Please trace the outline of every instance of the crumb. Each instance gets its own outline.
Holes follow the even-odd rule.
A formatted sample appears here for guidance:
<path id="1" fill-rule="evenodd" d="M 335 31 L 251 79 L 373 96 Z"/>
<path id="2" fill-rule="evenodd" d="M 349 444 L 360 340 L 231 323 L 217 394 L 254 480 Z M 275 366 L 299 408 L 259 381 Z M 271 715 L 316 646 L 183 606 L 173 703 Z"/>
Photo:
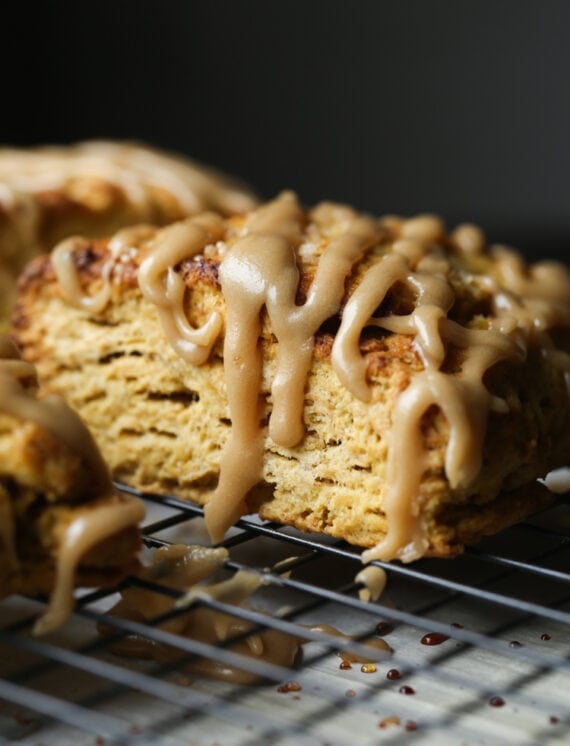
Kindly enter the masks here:
<path id="1" fill-rule="evenodd" d="M 400 718 L 395 715 L 393 715 L 383 719 L 379 722 L 378 727 L 383 729 L 393 725 L 397 726 L 400 725 Z"/>
<path id="2" fill-rule="evenodd" d="M 280 685 L 277 689 L 278 692 L 283 693 L 296 692 L 301 691 L 302 687 L 298 682 L 294 681 L 290 681 Z"/>

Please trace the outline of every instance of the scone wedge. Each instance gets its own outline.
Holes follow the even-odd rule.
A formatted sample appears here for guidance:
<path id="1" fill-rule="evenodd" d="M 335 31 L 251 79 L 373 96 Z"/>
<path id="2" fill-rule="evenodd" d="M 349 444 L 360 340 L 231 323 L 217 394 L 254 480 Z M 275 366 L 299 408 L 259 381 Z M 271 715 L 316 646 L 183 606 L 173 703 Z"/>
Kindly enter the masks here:
<path id="1" fill-rule="evenodd" d="M 243 513 L 257 510 L 262 517 L 310 531 L 327 533 L 366 548 L 364 560 L 410 560 L 426 555 L 448 556 L 549 504 L 553 497 L 536 479 L 567 461 L 570 442 L 567 339 L 570 320 L 570 275 L 564 266 L 546 261 L 529 267 L 517 253 L 504 247 L 488 247 L 479 228 L 463 224 L 449 234 L 435 216 L 371 218 L 345 206 L 327 203 L 305 211 L 290 192 L 240 218 L 206 213 L 160 230 L 142 229 L 107 240 L 73 239 L 29 265 L 21 281 L 13 331 L 26 359 L 36 364 L 42 387 L 64 394 L 90 425 L 116 478 L 142 490 L 174 494 L 205 505 L 206 522 L 214 541 Z"/>

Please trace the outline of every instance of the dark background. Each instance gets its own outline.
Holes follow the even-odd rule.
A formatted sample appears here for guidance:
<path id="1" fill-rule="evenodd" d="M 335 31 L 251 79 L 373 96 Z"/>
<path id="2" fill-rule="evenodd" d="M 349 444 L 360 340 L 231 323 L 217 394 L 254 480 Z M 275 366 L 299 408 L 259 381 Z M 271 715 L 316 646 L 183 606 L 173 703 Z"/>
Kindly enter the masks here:
<path id="1" fill-rule="evenodd" d="M 293 0 L 211 0 L 205 3 L 180 0 L 111 0 L 89 3 L 57 1 L 19 4 L 4 14 L 0 55 L 4 104 L 0 104 L 0 143 L 23 144 L 74 141 L 90 137 L 134 138 L 187 154 L 241 176 L 267 198 L 286 187 L 297 190 L 308 205 L 324 198 L 347 201 L 373 213 L 433 211 L 443 214 L 450 224 L 466 219 L 482 224 L 491 238 L 519 246 L 532 258 L 551 256 L 570 259 L 570 3 L 565 0 Z"/>

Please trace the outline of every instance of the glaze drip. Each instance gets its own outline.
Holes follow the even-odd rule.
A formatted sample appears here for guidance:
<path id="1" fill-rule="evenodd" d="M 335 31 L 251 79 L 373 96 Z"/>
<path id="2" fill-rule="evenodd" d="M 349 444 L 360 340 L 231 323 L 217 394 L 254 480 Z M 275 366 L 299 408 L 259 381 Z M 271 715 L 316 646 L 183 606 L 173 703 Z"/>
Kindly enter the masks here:
<path id="1" fill-rule="evenodd" d="M 101 287 L 95 295 L 89 296 L 84 293 L 79 281 L 75 266 L 74 259 L 76 252 L 88 245 L 85 239 L 76 236 L 68 238 L 56 246 L 51 255 L 51 260 L 59 282 L 67 300 L 76 307 L 81 308 L 94 314 L 100 313 L 111 300 L 112 288 L 112 276 L 122 258 L 132 252 L 136 252 L 135 246 L 156 232 L 149 226 L 141 225 L 124 229 L 118 232 L 108 244 L 109 256 L 102 267 L 101 280 Z"/>
<path id="2" fill-rule="evenodd" d="M 226 332 L 224 344 L 225 377 L 232 428 L 228 442 L 222 454 L 219 485 L 205 507 L 206 524 L 214 542 L 221 540 L 225 531 L 245 510 L 244 496 L 259 481 L 262 469 L 264 436 L 260 423 L 262 415 L 259 399 L 263 363 L 258 341 L 261 334 L 261 311 L 265 308 L 278 343 L 276 371 L 271 388 L 272 406 L 268 437 L 286 448 L 294 448 L 304 437 L 303 411 L 304 391 L 313 353 L 314 335 L 323 322 L 338 312 L 344 291 L 344 281 L 354 265 L 375 242 L 380 233 L 371 219 L 354 216 L 343 234 L 334 238 L 319 264 L 305 303 L 299 306 L 295 302 L 299 281 L 295 250 L 299 243 L 303 225 L 303 216 L 294 194 L 284 193 L 275 201 L 255 212 L 246 225 L 246 233 L 225 256 L 220 265 L 220 281 L 226 302 Z"/>
<path id="3" fill-rule="evenodd" d="M 302 639 L 271 629 L 254 632 L 254 625 L 231 614 L 215 610 L 199 603 L 213 598 L 231 606 L 244 606 L 262 582 L 261 575 L 247 571 L 240 571 L 227 580 L 217 581 L 214 573 L 228 560 L 227 549 L 180 545 L 171 545 L 157 550 L 153 556 L 152 564 L 143 571 L 143 578 L 159 581 L 161 585 L 185 592 L 176 603 L 170 596 L 136 587 L 128 588 L 122 592 L 120 602 L 109 612 L 112 617 L 150 621 L 174 608 L 191 608 L 157 625 L 163 630 L 213 645 L 230 642 L 229 649 L 248 657 L 282 666 L 292 666 L 300 650 Z M 128 657 L 153 659 L 163 662 L 173 662 L 183 656 L 182 650 L 139 636 L 129 636 L 113 646 L 113 652 Z M 190 662 L 182 664 L 185 672 L 242 684 L 260 683 L 258 676 L 244 669 L 220 661 L 197 657 Z M 111 626 L 99 625 L 100 634 L 113 634 Z M 232 643 L 232 638 L 245 637 Z"/>
<path id="4" fill-rule="evenodd" d="M 222 330 L 222 318 L 215 310 L 204 325 L 198 329 L 192 328 L 187 321 L 184 307 L 186 290 L 185 284 L 174 268 L 184 259 L 191 258 L 204 249 L 206 245 L 220 238 L 223 234 L 223 220 L 211 212 L 200 216 L 172 226 L 162 232 L 154 250 L 141 266 L 139 274 L 139 286 L 144 296 L 156 305 L 164 332 L 171 345 L 182 358 L 195 365 L 200 365 L 208 359 L 213 345 Z"/>
<path id="5" fill-rule="evenodd" d="M 141 501 L 118 497 L 104 505 L 88 506 L 72 519 L 65 531 L 62 543 L 58 550 L 54 587 L 47 609 L 36 623 L 33 630 L 35 634 L 44 634 L 54 631 L 66 621 L 73 609 L 73 591 L 77 567 L 88 551 L 106 539 L 133 525 L 137 525 L 144 517 L 145 512 Z"/>

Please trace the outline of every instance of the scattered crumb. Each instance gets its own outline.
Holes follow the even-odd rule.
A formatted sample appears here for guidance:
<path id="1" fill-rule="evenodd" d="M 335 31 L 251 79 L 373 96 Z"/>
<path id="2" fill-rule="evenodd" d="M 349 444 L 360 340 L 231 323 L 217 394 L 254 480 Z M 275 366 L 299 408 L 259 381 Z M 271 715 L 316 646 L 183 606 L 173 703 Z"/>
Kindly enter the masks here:
<path id="1" fill-rule="evenodd" d="M 302 690 L 301 686 L 298 682 L 294 681 L 289 681 L 277 687 L 277 691 L 281 693 L 297 692 Z"/>
<path id="2" fill-rule="evenodd" d="M 378 727 L 383 729 L 392 726 L 396 726 L 400 725 L 400 718 L 395 715 L 393 715 L 383 719 L 379 722 Z"/>

